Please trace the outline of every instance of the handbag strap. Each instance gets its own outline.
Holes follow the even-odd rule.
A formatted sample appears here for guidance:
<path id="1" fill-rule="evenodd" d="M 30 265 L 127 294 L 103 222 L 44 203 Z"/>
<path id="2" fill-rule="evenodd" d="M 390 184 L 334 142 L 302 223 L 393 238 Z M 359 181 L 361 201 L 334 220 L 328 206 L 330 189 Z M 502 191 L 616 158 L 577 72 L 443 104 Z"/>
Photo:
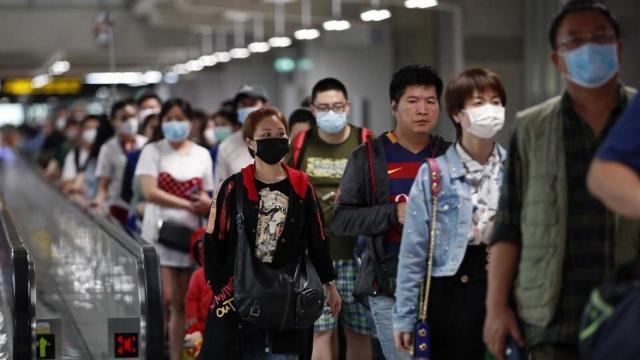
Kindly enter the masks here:
<path id="1" fill-rule="evenodd" d="M 438 198 L 441 192 L 441 170 L 438 163 L 435 158 L 427 158 L 430 170 L 430 190 L 432 199 L 431 224 L 430 230 L 429 251 L 427 261 L 427 271 L 421 287 L 419 308 L 419 319 L 422 321 L 426 321 L 432 273 L 433 259 L 436 231 L 436 223 Z"/>
<path id="2" fill-rule="evenodd" d="M 236 218 L 238 237 L 238 241 L 246 241 L 246 234 L 244 226 L 243 206 L 244 202 L 244 190 L 243 177 L 241 171 L 235 175 L 236 179 Z"/>

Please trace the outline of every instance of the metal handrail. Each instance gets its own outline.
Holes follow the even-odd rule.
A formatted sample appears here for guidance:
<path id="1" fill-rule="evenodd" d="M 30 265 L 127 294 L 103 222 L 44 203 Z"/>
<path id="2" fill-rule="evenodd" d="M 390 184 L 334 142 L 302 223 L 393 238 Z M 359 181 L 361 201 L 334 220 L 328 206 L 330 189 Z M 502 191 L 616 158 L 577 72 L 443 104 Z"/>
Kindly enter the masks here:
<path id="1" fill-rule="evenodd" d="M 20 156 L 16 156 L 16 162 L 20 162 L 32 171 L 34 175 L 40 178 L 46 186 L 50 186 L 59 195 L 61 200 L 71 204 L 83 214 L 88 217 L 136 259 L 139 284 L 139 295 L 141 311 L 140 341 L 142 345 L 140 353 L 147 359 L 157 359 L 163 357 L 165 348 L 163 299 L 160 272 L 159 258 L 156 249 L 136 234 L 128 232 L 110 215 L 105 216 L 93 211 L 89 211 L 64 197 L 60 191 L 44 180 L 35 167 Z M 33 340 L 35 344 L 35 316 L 33 322 Z M 34 296 L 34 310 L 35 308 L 35 294 Z M 35 274 L 31 274 L 34 280 Z"/>
<path id="2" fill-rule="evenodd" d="M 14 359 L 30 359 L 35 345 L 36 333 L 35 303 L 36 305 L 35 272 L 34 265 L 29 253 L 17 231 L 9 213 L 4 204 L 4 199 L 0 195 L 0 220 L 1 226 L 0 241 L 3 241 L 2 248 L 11 251 L 12 279 L 12 291 L 9 295 L 13 322 L 13 338 L 9 340 L 12 342 L 12 355 Z"/>

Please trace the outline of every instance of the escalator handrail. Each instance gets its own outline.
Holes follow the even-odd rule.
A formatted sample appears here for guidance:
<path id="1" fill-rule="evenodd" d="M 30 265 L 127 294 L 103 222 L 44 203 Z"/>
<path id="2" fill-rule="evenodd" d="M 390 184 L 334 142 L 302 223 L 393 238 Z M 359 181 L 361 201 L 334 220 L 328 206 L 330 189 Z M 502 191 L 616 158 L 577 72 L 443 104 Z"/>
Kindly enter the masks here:
<path id="1" fill-rule="evenodd" d="M 35 311 L 36 297 L 34 264 L 30 255 L 15 227 L 15 225 L 7 208 L 3 205 L 0 214 L 0 218 L 2 234 L 1 239 L 6 242 L 6 248 L 11 250 L 12 280 L 12 290 L 10 306 L 13 320 L 13 327 L 12 350 L 14 359 L 31 359 L 36 337 L 35 329 L 36 325 Z M 5 203 L 0 195 L 0 205 Z"/>
<path id="2" fill-rule="evenodd" d="M 71 205 L 87 216 L 113 239 L 124 249 L 136 258 L 139 282 L 139 296 L 141 308 L 141 314 L 140 343 L 147 345 L 141 352 L 146 359 L 155 359 L 163 357 L 165 340 L 164 333 L 164 321 L 163 296 L 158 253 L 155 247 L 143 240 L 139 235 L 128 232 L 110 215 L 104 215 L 94 211 L 89 211 L 78 204 L 68 200 L 58 189 L 44 179 L 34 165 L 17 155 L 16 160 L 32 170 L 34 175 L 40 178 L 44 185 L 51 187 L 61 200 Z"/>

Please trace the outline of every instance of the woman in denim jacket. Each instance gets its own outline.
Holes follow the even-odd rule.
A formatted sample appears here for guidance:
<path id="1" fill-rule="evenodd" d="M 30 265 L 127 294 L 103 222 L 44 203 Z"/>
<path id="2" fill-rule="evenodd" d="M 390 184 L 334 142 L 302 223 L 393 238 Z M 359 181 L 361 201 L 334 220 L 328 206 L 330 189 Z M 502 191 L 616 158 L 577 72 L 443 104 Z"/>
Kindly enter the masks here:
<path id="1" fill-rule="evenodd" d="M 495 135 L 504 125 L 506 97 L 504 89 L 497 75 L 487 69 L 471 69 L 458 74 L 449 83 L 445 92 L 448 113 L 456 129 L 458 141 L 444 155 L 437 158 L 442 173 L 437 218 L 428 317 L 431 328 L 431 359 L 483 359 L 485 353 L 482 337 L 482 328 L 485 314 L 487 246 L 497 210 L 506 152 L 495 140 Z M 409 351 L 413 346 L 413 331 L 418 318 L 420 288 L 425 275 L 429 250 L 432 203 L 429 166 L 426 162 L 420 169 L 411 190 L 400 250 L 394 316 L 394 338 L 399 349 Z"/>

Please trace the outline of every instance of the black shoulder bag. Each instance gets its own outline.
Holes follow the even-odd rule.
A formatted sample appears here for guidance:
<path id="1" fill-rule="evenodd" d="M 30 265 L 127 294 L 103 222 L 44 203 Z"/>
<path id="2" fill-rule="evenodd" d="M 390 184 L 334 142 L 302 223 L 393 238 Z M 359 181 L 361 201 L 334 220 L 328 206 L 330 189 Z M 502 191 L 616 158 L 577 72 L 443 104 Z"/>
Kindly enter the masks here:
<path id="1" fill-rule="evenodd" d="M 290 329 L 298 329 L 312 326 L 321 314 L 324 306 L 325 298 L 322 284 L 316 271 L 305 253 L 292 263 L 278 269 L 270 268 L 256 258 L 252 253 L 246 234 L 243 215 L 244 191 L 242 176 L 239 172 L 236 176 L 236 199 L 237 213 L 236 217 L 238 234 L 236 250 L 234 289 L 234 300 L 237 312 L 242 319 L 265 329 L 280 331 Z"/>

